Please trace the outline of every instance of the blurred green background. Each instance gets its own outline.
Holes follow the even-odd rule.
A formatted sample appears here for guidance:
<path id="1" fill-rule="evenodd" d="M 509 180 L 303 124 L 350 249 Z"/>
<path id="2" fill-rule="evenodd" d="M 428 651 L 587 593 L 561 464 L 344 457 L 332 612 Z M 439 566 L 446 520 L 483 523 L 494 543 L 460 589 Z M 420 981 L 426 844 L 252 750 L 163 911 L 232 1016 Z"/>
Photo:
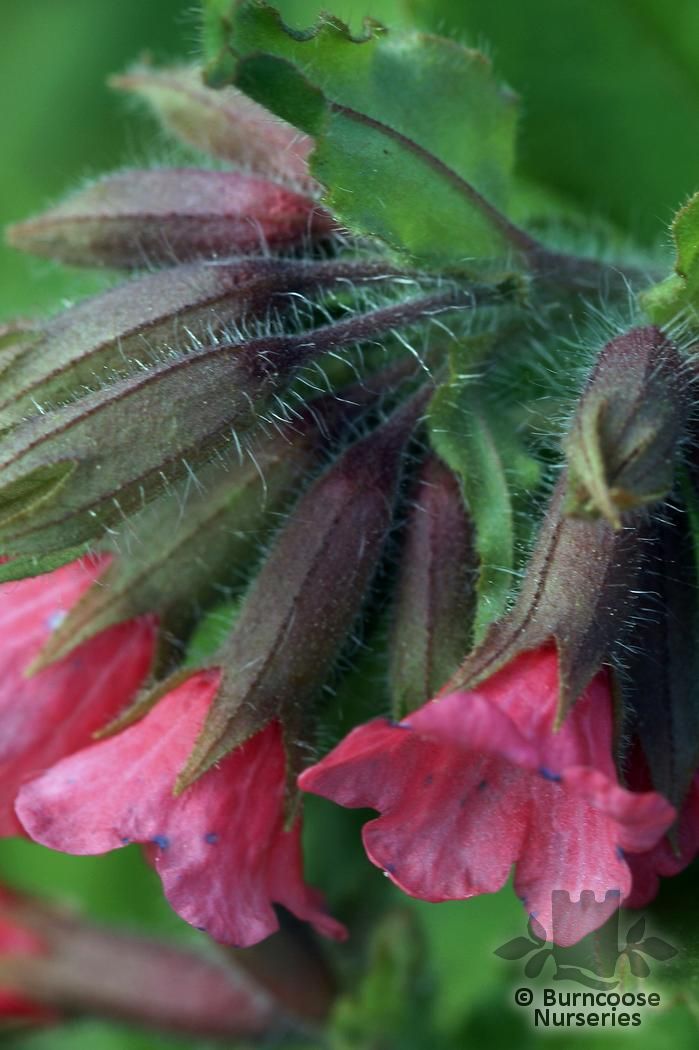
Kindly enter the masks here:
<path id="1" fill-rule="evenodd" d="M 674 210 L 699 183 L 699 4 L 691 0 L 497 0 L 338 0 L 333 10 L 358 25 L 364 12 L 398 24 L 409 7 L 421 24 L 486 46 L 500 74 L 523 95 L 520 174 L 578 208 L 601 213 L 623 233 L 647 244 L 661 244 Z M 0 132 L 4 158 L 0 173 L 0 219 L 3 224 L 40 210 L 89 176 L 117 166 L 168 157 L 168 148 L 147 122 L 133 119 L 128 106 L 105 87 L 105 79 L 148 50 L 157 60 L 194 55 L 197 47 L 197 12 L 193 0 L 4 0 L 0 8 L 3 42 L 0 64 Z M 411 1047 L 532 1046 L 545 1038 L 550 1047 L 568 1046 L 569 1036 L 534 1034 L 510 1002 L 522 970 L 493 956 L 497 945 L 525 932 L 521 908 L 510 891 L 460 904 L 435 906 L 406 900 L 362 857 L 358 817 L 315 799 L 309 805 L 308 837 L 309 876 L 323 887 L 340 918 L 366 920 L 377 908 L 408 908 L 427 943 L 415 973 L 405 976 L 403 1031 L 381 1042 L 364 1039 L 372 1024 L 369 996 L 353 1005 L 361 1032 L 354 1043 L 345 1032 L 343 1046 Z M 198 944 L 202 937 L 181 923 L 162 902 L 158 881 L 131 849 L 104 858 L 78 859 L 58 856 L 23 842 L 0 843 L 0 880 L 80 906 L 95 917 Z M 697 1036 L 698 962 L 688 930 L 699 927 L 694 890 L 697 875 L 691 871 L 664 888 L 659 907 L 661 928 L 681 952 L 672 983 L 662 992 L 666 1007 L 637 1030 L 575 1036 L 577 1046 L 604 1049 L 632 1039 L 635 1046 L 695 1046 Z M 105 283 L 104 275 L 77 274 L 2 248 L 0 252 L 0 317 L 46 312 Z M 145 1033 L 112 1024 L 84 1021 L 41 1032 L 0 1036 L 0 1044 L 20 1050 L 149 1050 L 204 1047 L 204 1043 Z M 433 993 L 437 1030 L 428 1043 L 414 1011 L 421 1006 L 428 984 Z M 305 22 L 322 6 L 317 0 L 280 0 L 279 5 L 290 21 Z M 396 942 L 397 959 L 385 964 L 399 968 L 406 945 Z M 390 999 L 379 996 L 381 1009 L 390 1014 Z M 363 690 L 359 675 L 352 688 Z"/>

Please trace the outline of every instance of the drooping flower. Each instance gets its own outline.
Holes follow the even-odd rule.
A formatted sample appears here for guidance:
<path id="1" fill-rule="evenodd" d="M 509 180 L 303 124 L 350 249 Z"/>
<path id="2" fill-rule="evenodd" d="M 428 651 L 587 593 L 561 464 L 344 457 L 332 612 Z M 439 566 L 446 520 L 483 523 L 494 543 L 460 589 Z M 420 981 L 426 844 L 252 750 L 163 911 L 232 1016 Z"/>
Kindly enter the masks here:
<path id="1" fill-rule="evenodd" d="M 0 585 L 0 786 L 0 836 L 23 833 L 14 813 L 14 800 L 21 784 L 64 756 L 88 744 L 94 732 L 113 719 L 131 699 L 149 671 L 154 647 L 154 623 L 148 616 L 114 626 L 91 639 L 63 659 L 28 678 L 25 673 L 56 626 L 105 569 L 109 559 L 93 558 L 70 563 L 45 575 Z"/>
<path id="2" fill-rule="evenodd" d="M 626 854 L 651 849 L 672 821 L 674 809 L 655 792 L 632 793 L 618 785 L 612 757 L 612 706 L 608 671 L 598 671 L 559 730 L 553 728 L 559 690 L 557 653 L 552 645 L 521 653 L 473 690 L 452 693 L 421 707 L 397 725 L 378 719 L 356 729 L 319 763 L 302 773 L 300 787 L 350 807 L 372 807 L 382 814 L 364 828 L 364 845 L 370 859 L 407 893 L 432 902 L 461 899 L 502 888 L 515 864 L 515 889 L 530 913 L 556 943 L 568 946 L 602 924 L 631 891 L 632 877 Z M 565 928 L 553 928 L 552 891 L 565 891 L 582 906 L 567 913 Z M 591 890 L 598 903 L 589 908 Z"/>
<path id="3" fill-rule="evenodd" d="M 220 941 L 248 947 L 279 928 L 272 904 L 280 904 L 330 937 L 342 938 L 345 929 L 324 912 L 319 895 L 303 883 L 299 820 L 287 831 L 285 827 L 286 764 L 279 723 L 272 722 L 201 777 L 177 798 L 173 793 L 174 782 L 186 762 L 220 684 L 219 670 L 198 671 L 164 696 L 144 718 L 115 735 L 99 741 L 61 761 L 21 790 L 16 809 L 31 838 L 51 848 L 74 854 L 99 854 L 136 842 L 145 844 L 172 906 L 181 917 Z"/>

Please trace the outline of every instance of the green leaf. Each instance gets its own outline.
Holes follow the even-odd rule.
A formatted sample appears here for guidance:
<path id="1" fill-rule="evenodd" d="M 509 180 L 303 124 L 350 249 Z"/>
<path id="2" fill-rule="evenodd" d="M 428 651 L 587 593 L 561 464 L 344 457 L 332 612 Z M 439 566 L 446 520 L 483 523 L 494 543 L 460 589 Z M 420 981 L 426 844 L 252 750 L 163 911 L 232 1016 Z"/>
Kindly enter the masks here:
<path id="1" fill-rule="evenodd" d="M 218 87 L 235 81 L 247 94 L 318 140 L 311 171 L 328 189 L 326 203 L 352 230 L 384 239 L 391 246 L 432 262 L 462 267 L 471 260 L 498 259 L 529 247 L 529 240 L 496 210 L 506 201 L 514 151 L 515 99 L 494 82 L 487 58 L 452 41 L 424 34 L 392 32 L 367 19 L 361 34 L 354 37 L 341 21 L 325 15 L 313 30 L 299 31 L 286 26 L 277 12 L 260 0 L 249 0 L 234 7 L 220 35 L 221 49 L 209 66 L 209 83 Z"/>
<path id="2" fill-rule="evenodd" d="M 199 622 L 189 641 L 186 657 L 182 664 L 183 668 L 197 669 L 208 662 L 226 639 L 233 629 L 240 613 L 242 598 L 221 603 L 206 612 Z"/>
<path id="3" fill-rule="evenodd" d="M 505 77 L 525 97 L 518 172 L 537 183 L 560 192 L 589 210 L 601 212 L 637 236 L 657 242 L 673 210 L 699 186 L 699 138 L 690 131 L 699 123 L 699 6 L 692 0 L 663 3 L 658 0 L 597 0 L 497 0 L 407 0 L 417 25 L 470 41 L 487 40 L 492 44 L 499 76 Z"/>
<path id="4" fill-rule="evenodd" d="M 515 498 L 535 488 L 539 480 L 539 465 L 523 448 L 507 411 L 502 405 L 492 405 L 485 399 L 480 385 L 457 375 L 438 390 L 430 405 L 428 418 L 431 442 L 435 450 L 462 481 L 465 497 L 476 529 L 476 547 L 480 561 L 475 636 L 476 644 L 480 641 L 488 624 L 503 614 L 512 585 L 515 566 Z"/>
<path id="5" fill-rule="evenodd" d="M 676 250 L 675 273 L 651 288 L 641 297 L 643 305 L 652 320 L 659 324 L 668 323 L 683 311 L 689 310 L 696 321 L 699 310 L 699 193 L 696 193 L 675 215 L 670 229 Z"/>

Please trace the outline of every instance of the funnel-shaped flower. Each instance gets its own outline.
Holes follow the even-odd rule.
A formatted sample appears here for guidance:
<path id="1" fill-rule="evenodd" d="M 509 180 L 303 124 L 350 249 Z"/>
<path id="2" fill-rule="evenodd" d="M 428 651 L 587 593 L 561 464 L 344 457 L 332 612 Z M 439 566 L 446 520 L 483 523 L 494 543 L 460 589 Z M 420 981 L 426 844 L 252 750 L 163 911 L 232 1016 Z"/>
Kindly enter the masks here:
<path id="1" fill-rule="evenodd" d="M 529 912 L 552 937 L 552 892 L 565 890 L 575 902 L 586 891 L 594 893 L 600 908 L 571 909 L 567 928 L 555 927 L 556 941 L 570 945 L 601 924 L 631 892 L 632 876 L 625 854 L 649 850 L 671 823 L 675 810 L 654 792 L 633 793 L 618 786 L 612 756 L 612 706 L 608 672 L 599 670 L 558 732 L 553 729 L 559 690 L 557 655 L 552 645 L 521 654 L 471 691 L 454 693 L 427 704 L 396 725 L 378 719 L 356 729 L 322 761 L 301 774 L 301 787 L 350 807 L 372 807 L 382 814 L 364 828 L 364 844 L 370 859 L 411 895 L 432 901 L 460 899 L 501 889 L 515 863 L 515 888 Z"/>
<path id="2" fill-rule="evenodd" d="M 299 821 L 288 831 L 285 827 L 286 764 L 280 727 L 275 721 L 238 748 L 176 798 L 172 787 L 192 748 L 219 685 L 219 671 L 201 671 L 168 693 L 143 719 L 117 735 L 95 743 L 60 762 L 22 790 L 16 809 L 29 835 L 44 845 L 73 854 L 98 854 L 136 842 L 146 844 L 169 901 L 180 916 L 220 941 L 248 947 L 279 928 L 272 904 L 279 903 L 330 937 L 343 937 L 343 927 L 324 912 L 319 896 L 303 882 Z"/>
<path id="3" fill-rule="evenodd" d="M 0 586 L 0 633 L 3 641 L 0 650 L 0 835 L 22 834 L 12 806 L 19 786 L 57 760 L 90 742 L 93 732 L 112 720 L 130 700 L 150 670 L 154 644 L 153 622 L 147 617 L 114 626 L 88 641 L 64 659 L 30 678 L 24 673 L 61 619 L 105 569 L 105 559 L 71 563 L 49 574 Z"/>

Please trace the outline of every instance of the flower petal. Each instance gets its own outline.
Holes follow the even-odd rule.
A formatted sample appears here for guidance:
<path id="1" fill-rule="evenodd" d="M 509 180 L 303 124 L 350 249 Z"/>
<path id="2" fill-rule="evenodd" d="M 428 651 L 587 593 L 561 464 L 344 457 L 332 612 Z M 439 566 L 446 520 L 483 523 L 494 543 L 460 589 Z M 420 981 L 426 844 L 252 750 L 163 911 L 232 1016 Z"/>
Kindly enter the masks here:
<path id="1" fill-rule="evenodd" d="M 93 733 L 111 720 L 131 698 L 149 671 L 155 643 L 155 623 L 148 616 L 113 627 L 80 647 L 68 657 L 28 679 L 23 670 L 37 655 L 57 622 L 103 572 L 108 558 L 69 564 L 49 574 L 0 586 L 0 626 L 3 642 L 0 658 L 0 836 L 23 834 L 14 812 L 14 800 L 21 784 L 64 756 L 90 743 Z"/>
<path id="2" fill-rule="evenodd" d="M 656 792 L 630 792 L 611 780 L 597 769 L 572 767 L 563 773 L 563 782 L 582 798 L 586 799 L 593 807 L 616 823 L 618 830 L 618 844 L 625 852 L 642 852 L 652 847 L 672 824 L 676 815 L 674 807 L 661 795 Z"/>
<path id="3" fill-rule="evenodd" d="M 645 850 L 668 828 L 674 809 L 656 792 L 632 793 L 617 785 L 612 758 L 612 712 L 610 682 L 606 669 L 600 669 L 559 730 L 553 730 L 559 685 L 556 650 L 551 645 L 519 655 L 504 668 L 468 692 L 453 693 L 423 706 L 396 727 L 379 720 L 355 730 L 318 764 L 301 775 L 300 786 L 347 806 L 371 806 L 383 815 L 363 828 L 366 854 L 407 892 L 429 901 L 459 899 L 500 888 L 512 864 L 516 863 L 515 887 L 531 914 L 555 943 L 570 945 L 603 923 L 631 891 L 631 875 L 624 850 Z M 554 900 L 564 900 L 569 906 L 555 908 Z"/>
<path id="4" fill-rule="evenodd" d="M 402 724 L 419 732 L 421 736 L 455 747 L 461 746 L 465 752 L 498 755 L 525 768 L 537 768 L 539 764 L 537 747 L 522 734 L 510 717 L 477 690 L 466 693 L 455 693 L 430 702 L 409 716 Z"/>
<path id="5" fill-rule="evenodd" d="M 546 932 L 547 938 L 561 945 L 573 944 L 606 921 L 630 890 L 631 878 L 628 866 L 617 848 L 616 824 L 560 783 L 544 782 L 538 790 L 536 807 L 527 837 L 527 847 L 518 860 L 515 877 L 515 890 L 529 912 Z M 553 916 L 553 894 L 568 893 L 570 901 L 578 902 L 578 907 L 570 907 L 563 915 Z"/>
<path id="6" fill-rule="evenodd" d="M 11 582 L 0 585 L 0 632 L 3 642 L 0 659 L 3 680 L 9 675 L 19 675 L 34 657 L 50 634 L 72 606 L 106 569 L 110 559 L 101 556 L 73 562 L 47 574 Z"/>
<path id="7" fill-rule="evenodd" d="M 677 824 L 672 837 L 666 835 L 651 849 L 641 853 L 630 854 L 628 858 L 633 878 L 631 894 L 626 902 L 627 907 L 638 908 L 644 907 L 654 899 L 658 891 L 661 877 L 670 877 L 680 873 L 692 862 L 699 852 L 699 775 L 695 775 L 689 793 L 682 806 Z"/>
<path id="8" fill-rule="evenodd" d="M 498 757 L 465 755 L 461 750 L 426 738 L 409 728 L 376 720 L 355 730 L 321 762 L 303 773 L 299 781 L 301 787 L 347 806 L 377 808 L 383 815 L 365 826 L 363 837 L 368 857 L 407 893 L 431 901 L 460 899 L 499 889 L 506 881 L 512 864 L 521 850 L 529 819 L 525 775 Z"/>
<path id="9" fill-rule="evenodd" d="M 17 805 L 18 816 L 33 839 L 58 850 L 76 854 L 97 854 L 135 842 L 150 844 L 148 849 L 170 903 L 182 918 L 221 941 L 247 947 L 279 928 L 272 904 L 281 902 L 331 936 L 342 936 L 344 930 L 320 910 L 317 899 L 300 880 L 299 824 L 290 832 L 284 832 L 285 761 L 279 725 L 271 723 L 198 780 L 179 797 L 173 797 L 173 784 L 186 760 L 219 685 L 219 671 L 199 671 L 164 697 L 139 723 L 64 760 L 21 790 Z"/>

